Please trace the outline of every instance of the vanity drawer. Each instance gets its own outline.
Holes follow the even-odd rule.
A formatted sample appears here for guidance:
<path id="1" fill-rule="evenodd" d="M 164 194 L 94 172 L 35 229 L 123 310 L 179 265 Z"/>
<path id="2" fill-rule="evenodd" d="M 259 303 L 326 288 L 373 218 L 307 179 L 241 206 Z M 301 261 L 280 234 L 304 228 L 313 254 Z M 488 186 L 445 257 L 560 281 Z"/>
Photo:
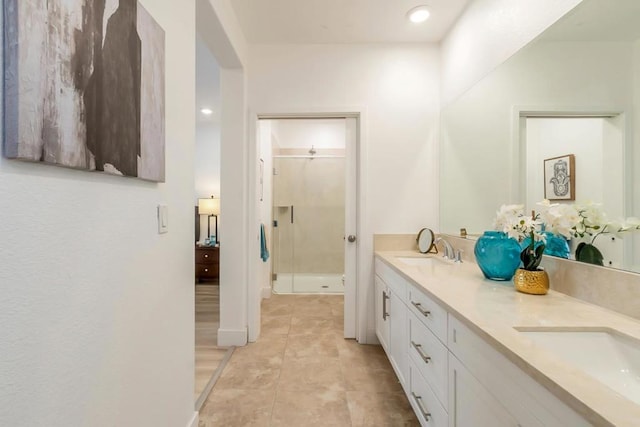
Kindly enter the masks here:
<path id="1" fill-rule="evenodd" d="M 447 409 L 448 396 L 447 391 L 448 371 L 448 350 L 424 324 L 419 320 L 415 314 L 411 312 L 409 315 L 409 353 L 414 363 L 437 397 L 444 408 Z"/>
<path id="2" fill-rule="evenodd" d="M 407 299 L 407 292 L 408 282 L 398 273 L 380 259 L 376 258 L 375 261 L 375 272 L 400 299 L 406 304 Z"/>
<path id="3" fill-rule="evenodd" d="M 408 397 L 411 405 L 415 412 L 422 427 L 448 427 L 448 414 L 435 395 L 426 381 L 422 376 L 412 359 L 409 364 L 410 376 L 410 388 Z"/>
<path id="4" fill-rule="evenodd" d="M 422 292 L 417 290 L 413 286 L 409 286 L 409 292 L 407 305 L 416 317 L 428 327 L 438 339 L 444 343 L 447 343 L 447 312 L 443 308 Z"/>

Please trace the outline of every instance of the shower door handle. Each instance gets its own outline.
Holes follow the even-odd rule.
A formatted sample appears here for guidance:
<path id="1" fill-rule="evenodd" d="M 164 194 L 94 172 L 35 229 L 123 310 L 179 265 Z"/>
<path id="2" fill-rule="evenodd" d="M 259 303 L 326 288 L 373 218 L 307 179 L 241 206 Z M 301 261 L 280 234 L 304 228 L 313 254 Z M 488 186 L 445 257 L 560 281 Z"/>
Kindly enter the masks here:
<path id="1" fill-rule="evenodd" d="M 348 238 L 347 238 L 350 243 L 354 243 L 356 240 L 356 236 L 354 235 L 349 235 Z"/>
<path id="2" fill-rule="evenodd" d="M 294 207 L 295 206 L 291 205 L 290 216 L 290 221 L 292 225 L 294 222 Z"/>

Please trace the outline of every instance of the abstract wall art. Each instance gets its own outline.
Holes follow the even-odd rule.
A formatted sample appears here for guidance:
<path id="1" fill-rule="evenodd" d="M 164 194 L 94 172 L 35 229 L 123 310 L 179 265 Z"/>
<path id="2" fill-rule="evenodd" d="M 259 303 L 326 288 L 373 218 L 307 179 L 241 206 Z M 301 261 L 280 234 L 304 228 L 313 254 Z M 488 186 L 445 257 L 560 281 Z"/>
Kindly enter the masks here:
<path id="1" fill-rule="evenodd" d="M 5 91 L 4 102 L 5 120 L 4 153 L 5 157 L 92 171 L 96 171 L 160 182 L 165 180 L 165 37 L 163 29 L 136 0 L 4 0 L 5 29 L 4 55 L 5 65 Z"/>

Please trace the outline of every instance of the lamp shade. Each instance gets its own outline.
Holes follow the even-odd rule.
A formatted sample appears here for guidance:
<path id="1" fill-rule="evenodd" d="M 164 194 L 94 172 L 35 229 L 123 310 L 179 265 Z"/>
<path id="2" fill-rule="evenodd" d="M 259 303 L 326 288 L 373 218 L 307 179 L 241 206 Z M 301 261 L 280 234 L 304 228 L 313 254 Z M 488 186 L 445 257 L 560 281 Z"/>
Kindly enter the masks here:
<path id="1" fill-rule="evenodd" d="M 198 201 L 198 213 L 202 215 L 219 215 L 220 211 L 220 199 L 210 198 L 199 198 Z"/>

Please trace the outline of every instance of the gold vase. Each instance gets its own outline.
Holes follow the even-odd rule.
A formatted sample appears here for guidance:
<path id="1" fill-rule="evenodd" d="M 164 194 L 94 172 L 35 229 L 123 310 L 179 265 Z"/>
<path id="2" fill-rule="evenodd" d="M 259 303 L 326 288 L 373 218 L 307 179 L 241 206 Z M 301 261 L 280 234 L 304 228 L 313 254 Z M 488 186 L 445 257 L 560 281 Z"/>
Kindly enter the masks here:
<path id="1" fill-rule="evenodd" d="M 520 292 L 535 295 L 544 295 L 548 293 L 549 285 L 549 277 L 545 270 L 532 271 L 521 269 L 517 269 L 514 278 L 515 289 Z"/>

